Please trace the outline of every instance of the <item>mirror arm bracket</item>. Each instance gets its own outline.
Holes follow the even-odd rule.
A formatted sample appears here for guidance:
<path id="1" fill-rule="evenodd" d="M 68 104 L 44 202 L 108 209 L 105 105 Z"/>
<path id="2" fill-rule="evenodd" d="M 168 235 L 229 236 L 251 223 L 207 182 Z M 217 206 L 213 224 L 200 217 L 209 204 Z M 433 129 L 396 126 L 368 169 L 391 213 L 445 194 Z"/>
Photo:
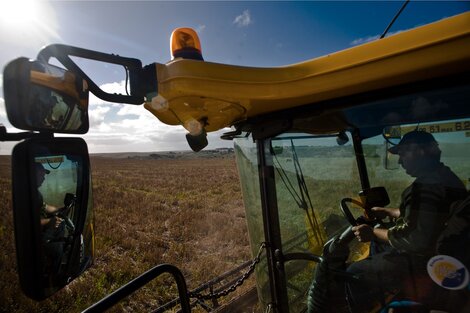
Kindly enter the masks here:
<path id="1" fill-rule="evenodd" d="M 68 69 L 78 74 L 84 79 L 86 80 L 89 86 L 89 90 L 99 98 L 105 101 L 120 103 L 125 103 L 141 105 L 144 101 L 144 97 L 135 89 L 139 86 L 134 83 L 136 80 L 134 76 L 142 71 L 142 63 L 139 59 L 123 57 L 118 55 L 105 53 L 66 45 L 60 44 L 54 44 L 45 47 L 37 54 L 37 59 L 42 62 L 48 63 L 50 58 L 54 57 Z M 121 65 L 130 73 L 130 95 L 114 94 L 108 93 L 104 91 L 87 75 L 80 68 L 69 56 L 74 56 L 80 58 Z"/>
<path id="2" fill-rule="evenodd" d="M 53 137 L 53 133 L 47 132 L 26 132 L 12 133 L 8 133 L 5 126 L 1 124 L 0 125 L 0 141 L 4 142 L 11 141 L 20 141 L 25 139 L 34 138 L 51 138 Z"/>

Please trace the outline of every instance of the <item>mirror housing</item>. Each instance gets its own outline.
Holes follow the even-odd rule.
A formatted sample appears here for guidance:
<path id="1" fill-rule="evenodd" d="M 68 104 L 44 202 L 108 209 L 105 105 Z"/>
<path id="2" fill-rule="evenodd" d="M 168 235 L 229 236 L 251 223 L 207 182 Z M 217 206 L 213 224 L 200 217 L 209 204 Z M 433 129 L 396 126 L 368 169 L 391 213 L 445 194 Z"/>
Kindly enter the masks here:
<path id="1" fill-rule="evenodd" d="M 396 170 L 399 168 L 398 157 L 398 156 L 389 152 L 389 150 L 391 147 L 391 145 L 387 142 L 385 146 L 384 156 L 383 165 L 384 163 L 384 168 L 388 170 Z"/>
<path id="2" fill-rule="evenodd" d="M 29 297 L 36 300 L 43 300 L 65 286 L 77 277 L 93 263 L 94 250 L 94 239 L 89 158 L 85 141 L 80 138 L 32 138 L 18 144 L 14 147 L 12 154 L 12 186 L 15 234 L 19 279 L 24 293 Z"/>
<path id="3" fill-rule="evenodd" d="M 388 170 L 395 170 L 399 168 L 398 160 L 398 156 L 393 154 L 389 152 L 389 149 L 400 142 L 401 138 L 401 126 L 396 126 L 394 127 L 388 127 L 384 128 L 382 135 L 385 141 L 385 148 L 383 162 L 384 168 Z"/>
<path id="4" fill-rule="evenodd" d="M 6 110 L 10 123 L 17 128 L 26 130 L 81 134 L 87 133 L 89 127 L 88 112 L 88 99 L 89 95 L 87 82 L 70 71 L 42 62 L 29 60 L 25 58 L 19 58 L 9 63 L 5 68 L 3 76 L 4 82 L 4 93 Z"/>

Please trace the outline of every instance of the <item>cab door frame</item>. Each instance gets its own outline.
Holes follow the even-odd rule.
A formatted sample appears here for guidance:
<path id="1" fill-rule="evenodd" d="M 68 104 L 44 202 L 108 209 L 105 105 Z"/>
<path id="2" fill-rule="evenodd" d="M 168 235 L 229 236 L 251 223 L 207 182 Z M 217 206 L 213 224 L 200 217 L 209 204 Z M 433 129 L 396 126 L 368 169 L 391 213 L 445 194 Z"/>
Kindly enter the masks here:
<path id="1" fill-rule="evenodd" d="M 277 199 L 275 179 L 275 172 L 272 155 L 270 153 L 271 139 L 257 139 L 256 141 L 258 160 L 258 168 L 261 199 L 261 203 L 265 241 L 271 300 L 270 304 L 274 312 L 289 312 L 288 299 L 284 263 L 282 259 L 282 246 Z"/>
<path id="2" fill-rule="evenodd" d="M 279 217 L 279 212 L 277 198 L 275 175 L 275 170 L 273 162 L 273 157 L 271 153 L 271 138 L 257 138 L 256 142 L 258 161 L 258 167 L 263 224 L 269 281 L 271 300 L 269 305 L 274 312 L 289 312 L 289 303 L 288 298 L 286 273 L 284 264 L 287 260 L 284 256 L 282 248 L 281 227 Z M 358 130 L 352 131 L 353 144 L 360 180 L 362 190 L 366 189 L 370 187 L 364 154 L 362 146 L 362 139 Z"/>

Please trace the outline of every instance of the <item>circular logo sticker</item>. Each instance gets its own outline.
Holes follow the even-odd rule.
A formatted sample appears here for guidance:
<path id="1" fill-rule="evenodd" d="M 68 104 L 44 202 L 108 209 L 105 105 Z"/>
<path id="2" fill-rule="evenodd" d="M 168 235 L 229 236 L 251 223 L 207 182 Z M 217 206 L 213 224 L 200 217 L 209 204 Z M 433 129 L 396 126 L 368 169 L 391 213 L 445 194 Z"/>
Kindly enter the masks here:
<path id="1" fill-rule="evenodd" d="M 457 290 L 465 288 L 469 282 L 469 273 L 466 267 L 458 260 L 450 256 L 444 255 L 438 255 L 433 257 L 428 261 L 427 265 L 427 269 L 428 273 L 433 281 L 440 286 L 447 289 L 453 290 Z"/>

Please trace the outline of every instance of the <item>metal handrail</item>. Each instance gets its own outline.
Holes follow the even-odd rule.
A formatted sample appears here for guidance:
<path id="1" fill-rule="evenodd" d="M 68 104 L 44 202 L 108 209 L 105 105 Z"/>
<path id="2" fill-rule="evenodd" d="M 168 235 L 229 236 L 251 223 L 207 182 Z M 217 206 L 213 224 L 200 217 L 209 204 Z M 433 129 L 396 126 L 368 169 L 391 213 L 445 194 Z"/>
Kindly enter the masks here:
<path id="1" fill-rule="evenodd" d="M 159 276 L 164 273 L 168 273 L 172 275 L 176 281 L 178 289 L 179 297 L 182 301 L 181 305 L 183 313 L 187 313 L 191 312 L 186 284 L 184 277 L 180 270 L 176 267 L 170 264 L 161 264 L 151 269 L 128 283 L 120 288 L 85 310 L 81 313 L 89 313 L 102 312 L 110 308 L 126 297 L 128 296 Z"/>
<path id="2" fill-rule="evenodd" d="M 226 278 L 235 274 L 250 266 L 253 261 L 249 260 L 243 263 L 235 268 L 226 272 L 219 276 L 215 277 L 215 278 L 204 283 L 199 286 L 191 291 L 192 294 L 200 292 L 213 287 L 215 284 L 219 283 Z M 178 297 L 172 300 L 157 308 L 153 313 L 160 313 L 165 311 L 176 306 L 180 302 Z M 196 304 L 199 302 L 195 301 L 191 306 Z M 227 286 L 223 285 L 220 289 L 222 289 Z M 225 285 L 229 286 L 229 283 Z"/>

